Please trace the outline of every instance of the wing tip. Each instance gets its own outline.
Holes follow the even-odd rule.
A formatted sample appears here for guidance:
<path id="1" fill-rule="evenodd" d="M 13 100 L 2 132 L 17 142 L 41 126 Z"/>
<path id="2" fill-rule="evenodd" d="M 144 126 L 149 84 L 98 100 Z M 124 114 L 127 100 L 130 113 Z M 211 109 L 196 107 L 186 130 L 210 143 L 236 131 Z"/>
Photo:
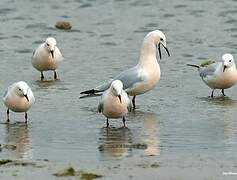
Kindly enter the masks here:
<path id="1" fill-rule="evenodd" d="M 199 67 L 201 66 L 192 64 L 187 64 L 185 65 L 197 68 L 201 68 Z"/>
<path id="2" fill-rule="evenodd" d="M 95 89 L 91 89 L 89 90 L 83 91 L 79 94 L 95 94 L 96 92 L 96 90 Z"/>
<path id="3" fill-rule="evenodd" d="M 103 94 L 99 93 L 101 94 L 86 94 L 79 97 L 79 99 L 81 99 L 93 97 L 101 96 Z"/>

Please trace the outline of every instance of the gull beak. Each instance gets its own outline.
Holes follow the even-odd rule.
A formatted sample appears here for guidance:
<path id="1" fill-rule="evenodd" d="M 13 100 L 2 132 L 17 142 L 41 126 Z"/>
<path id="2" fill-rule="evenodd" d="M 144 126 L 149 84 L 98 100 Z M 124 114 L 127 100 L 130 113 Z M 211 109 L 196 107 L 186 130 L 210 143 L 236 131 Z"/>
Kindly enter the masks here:
<path id="1" fill-rule="evenodd" d="M 227 67 L 228 66 L 224 65 L 223 69 L 223 73 Z"/>
<path id="2" fill-rule="evenodd" d="M 118 95 L 118 97 L 120 101 L 120 103 L 122 103 L 121 96 L 122 95 Z"/>
<path id="3" fill-rule="evenodd" d="M 28 103 L 29 101 L 28 96 L 26 95 L 23 96 L 27 99 Z"/>
<path id="4" fill-rule="evenodd" d="M 158 49 L 160 60 L 162 58 L 161 54 L 160 43 L 158 45 Z"/>
<path id="5" fill-rule="evenodd" d="M 161 46 L 159 45 L 162 45 L 166 51 L 169 57 L 170 55 L 168 48 L 166 47 L 167 46 L 162 43 L 159 43 L 157 47 L 159 54 L 160 60 L 162 58 L 161 53 Z"/>
<path id="6" fill-rule="evenodd" d="M 169 57 L 170 55 L 169 51 L 167 47 L 167 46 L 161 43 L 166 51 L 168 55 Z"/>
<path id="7" fill-rule="evenodd" d="M 50 52 L 52 56 L 53 59 L 54 57 L 54 51 L 52 50 L 50 50 Z"/>

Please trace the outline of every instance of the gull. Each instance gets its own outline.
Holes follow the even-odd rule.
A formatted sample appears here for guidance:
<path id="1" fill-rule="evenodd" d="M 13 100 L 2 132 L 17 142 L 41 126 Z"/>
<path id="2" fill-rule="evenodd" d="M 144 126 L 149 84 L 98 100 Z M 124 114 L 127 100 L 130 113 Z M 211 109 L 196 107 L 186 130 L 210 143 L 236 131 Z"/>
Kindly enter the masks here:
<path id="1" fill-rule="evenodd" d="M 124 89 L 129 96 L 133 96 L 132 101 L 134 110 L 136 106 L 135 101 L 136 96 L 147 92 L 154 88 L 160 79 L 160 67 L 157 60 L 157 50 L 161 60 L 161 45 L 164 47 L 169 57 L 170 55 L 166 43 L 166 38 L 163 32 L 159 30 L 154 30 L 146 35 L 143 42 L 140 55 L 140 59 L 137 65 L 129 69 L 124 71 L 106 83 L 99 86 L 93 89 L 81 92 L 81 94 L 94 94 L 105 91 L 109 88 L 112 81 L 116 79 L 122 81 Z"/>
<path id="2" fill-rule="evenodd" d="M 11 110 L 15 112 L 25 112 L 25 123 L 27 123 L 27 117 L 28 119 L 27 112 L 35 101 L 35 99 L 32 91 L 26 82 L 22 81 L 18 81 L 20 82 L 17 82 L 8 87 L 7 92 L 6 90 L 5 94 L 3 98 L 3 101 L 7 108 L 7 122 L 11 121 L 10 120 L 9 117 L 10 111 L 8 110 Z"/>
<path id="3" fill-rule="evenodd" d="M 237 81 L 237 72 L 233 56 L 231 55 L 233 54 L 225 54 L 222 56 L 222 60 L 221 62 L 217 62 L 205 63 L 199 66 L 200 65 L 187 64 L 188 66 L 192 66 L 198 68 L 198 71 L 200 76 L 206 85 L 210 87 L 212 90 L 211 97 L 213 97 L 214 91 L 216 89 L 221 89 L 222 95 L 225 96 L 224 89 L 226 89 L 232 87 Z"/>
<path id="4" fill-rule="evenodd" d="M 32 60 L 32 64 L 34 68 L 41 72 L 41 80 L 45 79 L 44 78 L 43 71 L 47 71 L 51 70 L 54 71 L 54 79 L 57 79 L 57 75 L 56 70 L 63 59 L 63 57 L 59 49 L 56 45 L 56 41 L 55 38 L 51 37 L 48 37 L 44 43 L 40 44 L 38 48 L 33 52 Z"/>
<path id="5" fill-rule="evenodd" d="M 98 106 L 98 111 L 104 115 L 107 119 L 106 124 L 108 128 L 109 125 L 108 118 L 118 118 L 122 117 L 123 121 L 123 125 L 125 126 L 125 117 L 131 107 L 131 103 L 129 98 L 127 94 L 123 89 L 123 83 L 119 80 L 114 80 L 111 84 L 110 88 L 106 90 L 103 94 L 100 102 Z"/>

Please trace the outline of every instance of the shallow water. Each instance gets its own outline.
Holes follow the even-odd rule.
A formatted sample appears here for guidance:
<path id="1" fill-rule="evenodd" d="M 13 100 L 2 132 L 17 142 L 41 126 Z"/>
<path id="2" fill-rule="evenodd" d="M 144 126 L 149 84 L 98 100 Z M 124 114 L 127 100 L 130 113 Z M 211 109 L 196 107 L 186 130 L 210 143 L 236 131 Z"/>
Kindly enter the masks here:
<path id="1" fill-rule="evenodd" d="M 17 149 L 3 149 L 0 153 L 0 159 L 17 158 L 30 160 L 45 159 L 57 163 L 67 164 L 72 163 L 82 168 L 98 171 L 106 178 L 124 179 L 128 178 L 145 179 L 143 177 L 169 179 L 189 179 L 195 177 L 199 179 L 225 179 L 223 172 L 237 172 L 236 164 L 237 138 L 237 123 L 236 118 L 237 101 L 236 86 L 226 91 L 228 97 L 222 98 L 220 92 L 215 91 L 216 99 L 207 98 L 211 92 L 198 76 L 197 72 L 193 69 L 184 65 L 188 63 L 198 63 L 206 59 L 220 59 L 221 55 L 227 52 L 232 53 L 236 57 L 237 18 L 236 1 L 221 1 L 185 0 L 177 1 L 151 0 L 147 1 L 135 0 L 129 1 L 119 0 L 103 1 L 89 0 L 66 0 L 59 2 L 55 0 L 48 1 L 44 0 L 40 2 L 31 0 L 1 0 L 0 5 L 0 55 L 1 59 L 0 82 L 0 94 L 4 94 L 6 87 L 16 81 L 24 80 L 31 86 L 36 98 L 36 102 L 29 113 L 29 122 L 27 126 L 18 122 L 23 122 L 24 115 L 11 113 L 11 125 L 0 124 L 0 144 L 15 144 Z M 137 111 L 129 114 L 127 118 L 127 128 L 121 128 L 122 120 L 111 120 L 112 128 L 104 129 L 105 118 L 96 112 L 99 98 L 79 99 L 79 92 L 92 87 L 105 81 L 123 70 L 136 64 L 138 60 L 141 44 L 145 35 L 155 29 L 160 29 L 165 32 L 169 49 L 171 54 L 169 59 L 163 50 L 163 59 L 159 62 L 161 67 L 161 80 L 154 90 L 137 98 L 138 107 Z M 31 65 L 31 56 L 34 49 L 48 36 L 56 37 L 58 45 L 64 56 L 65 60 L 58 71 L 60 80 L 54 82 L 52 72 L 46 73 L 47 81 L 41 82 L 39 73 Z M 64 20 L 72 22 L 73 30 L 68 32 L 55 29 L 54 24 L 59 20 Z M 6 116 L 6 108 L 0 103 L 1 122 L 5 122 Z M 151 166 L 155 163 L 159 163 L 158 169 Z"/>

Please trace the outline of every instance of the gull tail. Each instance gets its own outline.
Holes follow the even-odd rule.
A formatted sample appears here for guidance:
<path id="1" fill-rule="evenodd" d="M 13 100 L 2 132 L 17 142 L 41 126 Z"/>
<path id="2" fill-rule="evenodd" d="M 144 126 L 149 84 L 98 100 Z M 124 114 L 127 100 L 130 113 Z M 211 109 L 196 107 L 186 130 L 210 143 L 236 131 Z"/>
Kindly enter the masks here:
<path id="1" fill-rule="evenodd" d="M 94 89 L 90 89 L 92 90 L 87 90 L 80 93 L 81 94 L 96 94 L 94 93 L 102 92 Z"/>
<path id="2" fill-rule="evenodd" d="M 192 64 L 187 64 L 185 65 L 189 66 L 197 68 L 200 68 L 200 66 Z"/>
<path id="3" fill-rule="evenodd" d="M 93 97 L 101 96 L 103 94 L 101 93 L 99 94 L 88 94 L 78 97 L 81 99 Z"/>
<path id="4" fill-rule="evenodd" d="M 83 94 L 85 95 L 80 97 L 80 98 L 93 97 L 97 96 L 101 96 L 103 92 L 109 88 L 112 81 L 109 81 L 109 82 L 96 87 L 96 88 L 84 91 L 83 91 L 79 94 Z"/>
<path id="5" fill-rule="evenodd" d="M 108 82 L 110 83 L 106 83 L 96 87 L 96 88 L 91 89 L 89 90 L 83 91 L 79 94 L 85 94 L 89 95 L 94 94 L 105 91 L 106 90 L 109 88 L 112 81 Z"/>
<path id="6" fill-rule="evenodd" d="M 87 90 L 80 93 L 81 94 L 82 94 L 84 95 L 80 97 L 80 99 L 84 98 L 91 97 L 101 96 L 102 94 L 101 93 L 99 94 L 96 93 L 102 92 L 101 91 L 93 89 L 90 90 Z"/>

